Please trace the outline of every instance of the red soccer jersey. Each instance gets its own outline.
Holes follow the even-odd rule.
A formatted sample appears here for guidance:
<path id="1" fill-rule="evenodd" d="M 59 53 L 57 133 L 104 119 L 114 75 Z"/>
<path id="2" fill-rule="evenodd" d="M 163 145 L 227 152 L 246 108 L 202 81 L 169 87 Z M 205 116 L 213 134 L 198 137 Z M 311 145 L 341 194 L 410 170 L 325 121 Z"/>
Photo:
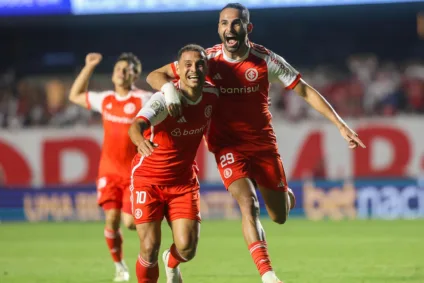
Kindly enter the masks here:
<path id="1" fill-rule="evenodd" d="M 119 96 L 114 91 L 92 92 L 87 92 L 87 98 L 88 108 L 101 113 L 103 121 L 104 134 L 103 143 L 98 175 L 100 177 L 108 175 L 118 175 L 124 178 L 130 178 L 132 157 L 136 154 L 137 150 L 128 135 L 128 131 L 137 114 L 145 103 L 148 101 L 153 93 L 137 89 L 131 91 L 125 96 Z"/>
<path id="2" fill-rule="evenodd" d="M 192 102 L 186 99 L 187 105 L 183 111 L 183 116 L 178 120 L 168 115 L 168 113 L 163 93 L 159 92 L 153 95 L 151 99 L 143 109 L 139 113 L 137 117 L 144 119 L 152 126 L 144 132 L 144 137 L 159 145 L 149 157 L 142 157 L 139 153 L 134 157 L 132 173 L 132 177 L 137 177 L 137 181 L 157 185 L 172 185 L 189 184 L 196 181 L 196 173 L 193 166 L 198 147 L 209 124 L 212 113 L 218 99 L 218 90 L 210 84 L 206 83 L 203 89 L 202 95 L 196 102 Z"/>
<path id="3" fill-rule="evenodd" d="M 271 114 L 268 108 L 268 95 L 271 82 L 279 81 L 288 89 L 294 88 L 300 79 L 300 74 L 280 56 L 262 46 L 249 42 L 249 50 L 244 57 L 239 60 L 234 60 L 225 55 L 222 43 L 207 50 L 209 71 L 208 78 L 220 90 L 220 97 L 212 119 L 210 128 L 207 138 L 209 149 L 213 152 L 222 147 L 236 147 L 240 150 L 247 151 L 273 150 L 277 148 L 275 135 L 271 123 Z M 175 67 L 176 61 L 173 66 L 175 76 Z"/>

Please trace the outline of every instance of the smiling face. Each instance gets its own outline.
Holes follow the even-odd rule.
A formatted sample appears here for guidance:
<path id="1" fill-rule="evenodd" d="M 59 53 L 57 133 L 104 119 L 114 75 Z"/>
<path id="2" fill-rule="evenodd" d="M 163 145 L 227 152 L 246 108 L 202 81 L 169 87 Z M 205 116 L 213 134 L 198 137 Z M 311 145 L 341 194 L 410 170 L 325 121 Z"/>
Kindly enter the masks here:
<path id="1" fill-rule="evenodd" d="M 227 8 L 221 11 L 218 26 L 218 33 L 223 43 L 226 50 L 231 53 L 236 53 L 240 48 L 247 40 L 247 36 L 250 31 L 252 27 L 248 20 L 241 10 L 234 8 Z"/>
<path id="2" fill-rule="evenodd" d="M 207 58 L 205 53 L 194 50 L 189 50 L 182 52 L 178 62 L 177 69 L 176 68 L 177 73 L 180 78 L 180 83 L 188 88 L 195 89 L 201 88 L 204 84 L 207 73 Z"/>

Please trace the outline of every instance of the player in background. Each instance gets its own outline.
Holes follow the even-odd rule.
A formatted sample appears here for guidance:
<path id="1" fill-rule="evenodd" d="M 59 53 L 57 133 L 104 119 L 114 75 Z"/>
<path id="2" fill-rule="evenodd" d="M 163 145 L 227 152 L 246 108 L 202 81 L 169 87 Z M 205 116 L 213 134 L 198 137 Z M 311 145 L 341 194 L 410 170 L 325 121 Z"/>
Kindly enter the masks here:
<path id="1" fill-rule="evenodd" d="M 286 222 L 290 208 L 294 206 L 295 198 L 288 186 L 277 146 L 276 138 L 271 123 L 271 116 L 267 101 L 270 82 L 280 82 L 288 89 L 292 89 L 308 103 L 336 126 L 350 148 L 365 147 L 357 135 L 339 116 L 322 96 L 302 79 L 299 73 L 280 56 L 265 48 L 249 41 L 248 35 L 253 29 L 248 9 L 239 3 L 230 3 L 221 10 L 218 26 L 218 32 L 222 43 L 208 49 L 209 78 L 220 89 L 220 99 L 211 121 L 210 129 L 207 139 L 209 150 L 213 152 L 224 184 L 238 203 L 241 211 L 243 233 L 250 252 L 264 283 L 272 283 L 281 282 L 273 271 L 267 249 L 265 234 L 259 219 L 259 206 L 255 188 L 257 186 L 263 197 L 270 218 L 275 222 L 281 224 Z M 170 81 L 178 75 L 174 70 L 178 63 L 171 63 L 149 74 L 146 81 L 155 89 L 160 89 L 164 92 L 168 108 L 171 114 L 176 116 L 181 115 L 180 95 Z"/>
<path id="2" fill-rule="evenodd" d="M 102 61 L 102 55 L 97 53 L 91 53 L 86 56 L 86 64 L 72 85 L 69 97 L 70 101 L 83 107 L 101 113 L 103 122 L 104 133 L 102 150 L 97 182 L 98 202 L 105 212 L 105 221 L 104 236 L 111 255 L 116 267 L 114 282 L 129 281 L 129 275 L 128 268 L 123 258 L 123 238 L 120 229 L 121 218 L 124 225 L 134 231 L 135 227 L 131 209 L 131 204 L 129 199 L 130 193 L 129 189 L 132 159 L 137 150 L 128 136 L 128 130 L 138 112 L 151 96 L 152 93 L 135 88 L 134 84 L 141 73 L 141 64 L 138 58 L 131 53 L 122 53 L 114 65 L 112 77 L 114 89 L 100 92 L 87 91 L 89 80 L 95 68 Z"/>
<path id="3" fill-rule="evenodd" d="M 138 148 L 138 153 L 135 157 L 133 162 L 131 191 L 132 195 L 133 213 L 140 241 L 140 250 L 136 266 L 136 272 L 139 283 L 156 283 L 159 277 L 158 257 L 161 241 L 161 222 L 165 216 L 169 222 L 173 233 L 174 243 L 163 254 L 162 258 L 165 265 L 167 283 L 183 283 L 179 264 L 190 260 L 195 256 L 200 230 L 200 210 L 199 187 L 194 162 L 197 150 L 209 123 L 218 98 L 218 90 L 210 84 L 205 82 L 207 71 L 207 61 L 206 52 L 201 46 L 190 44 L 179 50 L 178 57 L 178 64 L 176 71 L 180 79 L 175 85 L 181 92 L 184 103 L 184 114 L 177 119 L 169 115 L 163 93 L 159 92 L 153 95 L 151 99 L 139 113 L 136 120 L 130 128 L 129 134 L 133 142 Z"/>

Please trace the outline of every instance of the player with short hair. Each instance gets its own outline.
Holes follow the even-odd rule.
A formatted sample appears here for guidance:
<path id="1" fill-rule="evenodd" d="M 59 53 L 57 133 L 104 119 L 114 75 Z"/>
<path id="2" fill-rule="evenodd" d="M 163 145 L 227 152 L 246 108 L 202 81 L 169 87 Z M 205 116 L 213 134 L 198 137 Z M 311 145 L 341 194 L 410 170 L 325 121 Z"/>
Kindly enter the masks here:
<path id="1" fill-rule="evenodd" d="M 136 271 L 138 282 L 153 283 L 157 282 L 159 275 L 159 269 L 157 263 L 161 240 L 161 221 L 166 217 L 172 229 L 174 242 L 169 249 L 164 252 L 162 257 L 165 265 L 167 283 L 183 283 L 179 266 L 180 262 L 187 262 L 195 256 L 200 230 L 200 210 L 199 187 L 194 162 L 198 147 L 207 128 L 218 98 L 218 90 L 209 83 L 205 83 L 207 71 L 207 59 L 206 52 L 201 46 L 191 44 L 182 48 L 178 54 L 178 65 L 175 70 L 179 77 L 179 81 L 174 84 L 182 94 L 181 98 L 184 102 L 184 114 L 177 119 L 169 115 L 163 93 L 159 92 L 155 94 L 137 116 L 137 120 L 131 126 L 129 134 L 133 142 L 138 148 L 138 153 L 133 160 L 131 195 L 134 216 L 137 230 L 140 240 L 140 250 L 136 266 Z"/>
<path id="2" fill-rule="evenodd" d="M 70 101 L 83 107 L 101 113 L 104 127 L 104 137 L 97 181 L 98 203 L 103 209 L 105 213 L 105 224 L 104 233 L 105 239 L 116 268 L 114 282 L 129 281 L 129 273 L 122 254 L 122 248 L 123 238 L 120 229 L 121 218 L 127 228 L 134 230 L 135 228 L 129 197 L 130 193 L 129 189 L 132 157 L 138 152 L 128 136 L 128 130 L 137 113 L 148 100 L 153 93 L 135 88 L 134 84 L 140 75 L 142 68 L 140 60 L 133 53 L 122 53 L 116 61 L 113 71 L 112 80 L 115 89 L 99 92 L 87 91 L 89 80 L 95 68 L 102 60 L 102 55 L 98 53 L 91 53 L 86 56 L 86 64 L 72 85 L 69 97 Z"/>
<path id="3" fill-rule="evenodd" d="M 273 128 L 267 100 L 270 82 L 279 82 L 288 89 L 292 89 L 314 108 L 337 126 L 351 148 L 364 145 L 353 130 L 345 123 L 322 96 L 302 79 L 300 74 L 280 56 L 264 47 L 249 41 L 248 35 L 253 29 L 248 9 L 239 3 L 230 3 L 221 10 L 218 25 L 218 33 L 223 43 L 207 49 L 209 70 L 208 78 L 220 89 L 220 96 L 215 113 L 212 118 L 207 140 L 209 150 L 214 153 L 221 177 L 226 188 L 236 200 L 241 210 L 243 233 L 250 252 L 264 283 L 274 283 L 281 282 L 274 273 L 268 254 L 264 231 L 259 219 L 259 205 L 255 189 L 256 185 L 263 197 L 268 214 L 273 221 L 280 224 L 285 223 L 289 213 L 295 202 L 294 195 L 288 187 Z M 167 65 L 149 74 L 146 81 L 155 89 L 160 89 L 164 92 L 167 105 L 171 114 L 177 116 L 181 114 L 181 109 L 178 92 L 170 81 L 179 75 L 175 71 L 178 62 Z"/>

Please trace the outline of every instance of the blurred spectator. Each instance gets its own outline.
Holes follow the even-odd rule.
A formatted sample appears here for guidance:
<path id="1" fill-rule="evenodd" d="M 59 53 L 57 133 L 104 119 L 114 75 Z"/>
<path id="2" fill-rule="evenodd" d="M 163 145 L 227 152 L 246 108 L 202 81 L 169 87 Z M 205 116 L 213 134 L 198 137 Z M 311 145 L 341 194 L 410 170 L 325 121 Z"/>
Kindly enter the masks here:
<path id="1" fill-rule="evenodd" d="M 44 115 L 43 120 L 43 124 L 46 124 L 52 126 L 60 127 L 79 123 L 83 121 L 87 123 L 90 118 L 90 112 L 83 109 L 74 104 L 70 103 L 67 98 L 68 89 L 63 82 L 57 79 L 52 79 L 54 80 L 47 81 L 45 85 L 45 92 L 46 98 Z"/>

